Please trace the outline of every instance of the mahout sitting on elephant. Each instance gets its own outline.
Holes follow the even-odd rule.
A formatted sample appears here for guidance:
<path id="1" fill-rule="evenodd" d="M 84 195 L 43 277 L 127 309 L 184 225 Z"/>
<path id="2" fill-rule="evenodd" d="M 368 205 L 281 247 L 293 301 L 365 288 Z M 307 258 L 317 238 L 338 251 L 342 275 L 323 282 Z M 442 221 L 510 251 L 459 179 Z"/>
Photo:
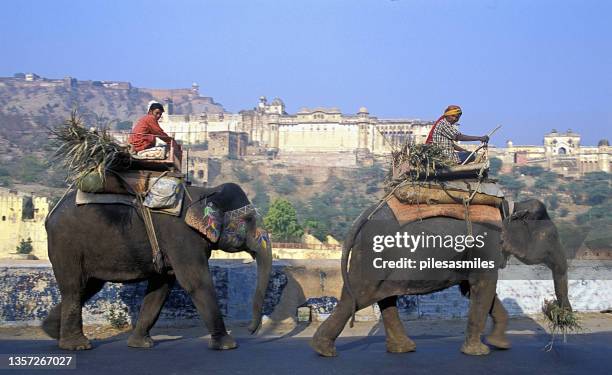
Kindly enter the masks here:
<path id="1" fill-rule="evenodd" d="M 75 205 L 76 191 L 71 191 L 58 204 L 47 219 L 48 247 L 49 256 L 61 295 L 61 302 L 52 309 L 42 326 L 46 333 L 59 340 L 60 348 L 72 350 L 91 349 L 91 344 L 82 331 L 82 306 L 104 286 L 105 282 L 133 282 L 148 280 L 148 286 L 136 325 L 128 340 L 128 346 L 146 348 L 154 345 L 149 332 L 156 321 L 173 284 L 177 280 L 183 289 L 188 293 L 211 335 L 209 347 L 213 349 L 233 349 L 238 345 L 227 331 L 218 305 L 208 260 L 214 248 L 230 252 L 245 251 L 254 257 L 258 267 L 257 284 L 253 301 L 253 318 L 248 330 L 255 332 L 261 324 L 263 301 L 270 276 L 272 261 L 270 241 L 265 231 L 258 228 L 256 216 L 252 212 L 241 217 L 241 227 L 237 230 L 230 225 L 214 227 L 217 236 L 195 230 L 186 224 L 185 217 L 196 210 L 201 215 L 213 206 L 220 214 L 235 213 L 246 207 L 252 207 L 244 191 L 237 184 L 229 183 L 212 188 L 186 186 L 187 192 L 180 217 L 153 213 L 153 221 L 158 243 L 171 267 L 171 272 L 156 272 L 153 264 L 151 246 L 140 212 L 133 207 L 119 204 L 99 204 Z M 224 235 L 231 230 L 231 235 Z"/>
<path id="2" fill-rule="evenodd" d="M 381 223 L 397 223 L 386 232 L 433 233 L 457 234 L 466 232 L 465 220 L 447 217 L 432 217 L 403 224 L 398 223 L 388 203 L 369 207 L 355 220 L 344 242 L 341 266 L 344 284 L 340 301 L 328 319 L 323 322 L 314 335 L 311 345 L 316 352 L 323 356 L 333 356 L 337 355 L 334 343 L 355 311 L 377 303 L 380 309 L 385 330 L 387 351 L 396 353 L 415 351 L 416 345 L 406 334 L 397 309 L 397 296 L 427 294 L 459 284 L 463 293 L 469 296 L 470 303 L 465 341 L 461 349 L 463 353 L 474 355 L 489 354 L 489 347 L 481 342 L 481 336 L 489 313 L 494 321 L 493 331 L 487 337 L 488 343 L 498 348 L 507 349 L 511 346 L 506 334 L 508 315 L 496 293 L 497 269 L 486 277 L 476 273 L 467 274 L 463 280 L 450 276 L 446 279 L 438 274 L 436 278 L 429 279 L 418 276 L 413 278 L 393 279 L 390 274 L 375 281 L 364 277 L 370 262 L 372 250 L 362 238 L 367 233 L 373 233 L 380 229 L 375 226 Z M 556 228 L 550 219 L 543 204 L 535 199 L 514 204 L 514 212 L 497 227 L 482 223 L 471 223 L 474 236 L 488 232 L 487 249 L 494 255 L 498 252 L 506 260 L 511 254 L 526 264 L 544 264 L 552 270 L 557 299 L 562 306 L 571 309 L 568 297 L 567 280 L 567 261 Z M 418 250 L 413 256 L 428 257 L 427 252 L 436 249 L 423 249 L 420 255 Z"/>

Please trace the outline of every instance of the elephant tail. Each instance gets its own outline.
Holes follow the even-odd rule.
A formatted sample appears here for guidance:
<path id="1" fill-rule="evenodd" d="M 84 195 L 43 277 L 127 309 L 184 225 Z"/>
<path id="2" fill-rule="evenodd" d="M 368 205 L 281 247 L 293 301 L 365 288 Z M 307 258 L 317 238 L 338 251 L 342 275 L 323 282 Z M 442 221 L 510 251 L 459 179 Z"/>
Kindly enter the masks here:
<path id="1" fill-rule="evenodd" d="M 354 326 L 356 310 L 357 310 L 357 302 L 350 286 L 348 271 L 348 265 L 350 253 L 355 243 L 355 240 L 362 227 L 370 218 L 377 209 L 370 208 L 362 213 L 354 222 L 344 242 L 341 259 L 341 270 L 344 287 L 345 287 L 347 292 L 351 299 L 352 305 L 352 310 L 350 324 L 351 329 Z"/>

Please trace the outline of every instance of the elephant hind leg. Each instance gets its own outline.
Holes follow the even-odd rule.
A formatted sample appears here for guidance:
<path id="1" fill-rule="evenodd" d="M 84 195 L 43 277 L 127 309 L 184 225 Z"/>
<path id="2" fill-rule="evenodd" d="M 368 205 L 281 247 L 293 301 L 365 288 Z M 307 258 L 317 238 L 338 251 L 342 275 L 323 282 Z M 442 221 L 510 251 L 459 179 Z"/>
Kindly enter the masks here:
<path id="1" fill-rule="evenodd" d="M 493 320 L 494 324 L 492 332 L 487 337 L 487 342 L 499 349 L 507 349 L 511 348 L 511 344 L 506 335 L 506 331 L 508 322 L 508 314 L 497 295 L 494 298 L 493 304 L 489 313 Z"/>
<path id="2" fill-rule="evenodd" d="M 128 346 L 139 348 L 149 348 L 153 346 L 154 342 L 149 334 L 150 330 L 158 319 L 160 313 L 175 280 L 174 276 L 165 276 L 159 275 L 159 276 L 149 279 L 148 284 L 147 291 L 142 304 L 136 325 L 128 340 Z"/>
<path id="3" fill-rule="evenodd" d="M 59 343 L 59 348 L 70 350 L 82 350 L 91 349 L 91 345 L 89 341 L 83 333 L 82 326 L 82 305 L 104 287 L 104 281 L 96 279 L 90 279 L 83 284 L 78 284 L 73 280 L 69 280 L 72 282 L 67 282 L 58 277 L 58 282 L 63 301 L 58 305 L 61 312 Z"/>
<path id="4" fill-rule="evenodd" d="M 488 312 L 492 306 L 495 295 L 496 284 L 496 280 L 490 280 L 485 279 L 481 280 L 470 281 L 470 304 L 468 318 L 468 324 L 466 332 L 466 339 L 460 350 L 465 354 L 472 355 L 484 355 L 489 354 L 490 350 L 481 340 L 481 335 L 484 329 Z"/>
<path id="5" fill-rule="evenodd" d="M 46 334 L 50 337 L 54 339 L 60 339 L 60 331 L 61 309 L 61 302 L 54 306 L 51 310 L 49 314 L 44 320 L 41 327 Z"/>
<path id="6" fill-rule="evenodd" d="M 60 339 L 61 316 L 61 312 L 62 306 L 61 302 L 52 308 L 49 314 L 43 322 L 41 327 L 45 333 L 49 336 L 54 339 Z M 87 284 L 83 296 L 82 305 L 86 302 L 102 288 L 104 284 L 104 282 L 100 280 L 92 279 Z"/>
<path id="7" fill-rule="evenodd" d="M 399 317 L 397 306 L 397 296 L 391 296 L 378 301 L 378 305 L 380 309 L 385 330 L 386 338 L 386 347 L 388 352 L 393 353 L 400 353 L 411 352 L 416 349 L 416 345 L 406 334 L 405 329 Z"/>

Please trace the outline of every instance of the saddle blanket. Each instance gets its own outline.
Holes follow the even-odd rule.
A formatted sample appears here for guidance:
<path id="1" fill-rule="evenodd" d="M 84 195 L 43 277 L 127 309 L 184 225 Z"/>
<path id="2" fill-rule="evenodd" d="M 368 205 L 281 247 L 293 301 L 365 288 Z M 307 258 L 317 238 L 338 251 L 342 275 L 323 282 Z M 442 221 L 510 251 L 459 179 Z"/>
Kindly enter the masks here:
<path id="1" fill-rule="evenodd" d="M 119 204 L 131 206 L 135 208 L 138 208 L 137 198 L 132 195 L 115 194 L 93 193 L 87 193 L 77 189 L 76 200 L 76 205 L 95 204 Z M 174 206 L 172 207 L 161 209 L 151 209 L 152 212 L 157 213 L 168 214 L 174 216 L 180 216 L 181 213 L 184 195 L 184 189 L 181 189 L 180 194 L 177 198 Z"/>
<path id="2" fill-rule="evenodd" d="M 408 205 L 401 202 L 395 196 L 391 196 L 386 203 L 392 211 L 396 219 L 401 225 L 419 220 L 435 217 L 448 217 L 461 220 L 465 220 L 466 216 L 465 207 L 459 204 L 437 204 L 433 205 L 421 204 Z M 487 205 L 468 205 L 469 220 L 472 222 L 489 223 L 501 227 L 502 217 L 499 208 Z"/>

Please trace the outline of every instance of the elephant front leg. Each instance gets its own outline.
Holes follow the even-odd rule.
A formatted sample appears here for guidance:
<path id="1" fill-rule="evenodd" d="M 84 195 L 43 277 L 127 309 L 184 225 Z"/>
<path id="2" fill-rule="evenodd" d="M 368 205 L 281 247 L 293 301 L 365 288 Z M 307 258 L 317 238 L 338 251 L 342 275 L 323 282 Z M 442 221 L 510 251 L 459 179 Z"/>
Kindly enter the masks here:
<path id="1" fill-rule="evenodd" d="M 341 299 L 332 313 L 318 328 L 311 342 L 311 347 L 319 354 L 326 357 L 332 357 L 337 355 L 335 345 L 335 341 L 342 331 L 352 314 L 352 300 L 344 290 Z"/>
<path id="2" fill-rule="evenodd" d="M 226 330 L 222 316 L 218 306 L 213 280 L 206 259 L 203 259 L 204 265 L 199 262 L 174 262 L 173 265 L 178 281 L 184 289 L 190 296 L 195 306 L 203 320 L 211 336 L 209 344 L 209 348 L 215 350 L 224 350 L 237 348 L 238 346 L 235 340 Z"/>
<path id="3" fill-rule="evenodd" d="M 481 340 L 481 335 L 484 329 L 488 312 L 492 305 L 495 294 L 496 284 L 496 280 L 476 280 L 470 282 L 470 305 L 468 319 L 468 323 L 465 341 L 461 348 L 462 352 L 469 355 L 484 355 L 489 354 L 490 350 Z"/>
<path id="4" fill-rule="evenodd" d="M 499 349 L 507 349 L 511 348 L 511 344 L 507 337 L 506 332 L 507 327 L 508 323 L 508 314 L 497 295 L 496 295 L 494 299 L 493 304 L 491 308 L 490 313 L 494 323 L 493 329 L 490 335 L 487 336 L 487 342 L 492 345 Z"/>
<path id="5" fill-rule="evenodd" d="M 128 340 L 128 346 L 138 348 L 150 348 L 154 346 L 154 342 L 149 333 L 158 318 L 164 303 L 176 279 L 172 276 L 163 276 L 159 275 L 149 280 L 146 294 L 143 301 L 136 325 Z"/>
<path id="6" fill-rule="evenodd" d="M 386 347 L 388 352 L 393 353 L 400 353 L 411 352 L 416 349 L 416 344 L 406 335 L 404 327 L 399 317 L 397 306 L 397 296 L 391 296 L 377 302 L 380 309 L 385 330 L 386 336 Z"/>

